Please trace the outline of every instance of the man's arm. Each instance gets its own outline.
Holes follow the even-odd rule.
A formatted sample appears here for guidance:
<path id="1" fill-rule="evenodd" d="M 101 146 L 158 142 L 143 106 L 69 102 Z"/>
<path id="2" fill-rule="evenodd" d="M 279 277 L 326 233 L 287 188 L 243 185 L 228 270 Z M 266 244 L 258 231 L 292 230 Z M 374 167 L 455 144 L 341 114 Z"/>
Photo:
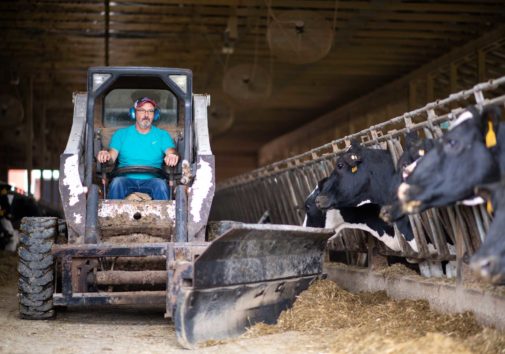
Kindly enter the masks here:
<path id="1" fill-rule="evenodd" d="M 165 155 L 164 160 L 165 164 L 172 167 L 177 165 L 177 164 L 179 160 L 179 156 L 175 148 L 169 148 L 165 150 Z"/>
<path id="2" fill-rule="evenodd" d="M 97 158 L 100 163 L 106 163 L 109 161 L 115 162 L 118 156 L 118 151 L 112 148 L 108 150 L 102 150 L 98 153 Z"/>

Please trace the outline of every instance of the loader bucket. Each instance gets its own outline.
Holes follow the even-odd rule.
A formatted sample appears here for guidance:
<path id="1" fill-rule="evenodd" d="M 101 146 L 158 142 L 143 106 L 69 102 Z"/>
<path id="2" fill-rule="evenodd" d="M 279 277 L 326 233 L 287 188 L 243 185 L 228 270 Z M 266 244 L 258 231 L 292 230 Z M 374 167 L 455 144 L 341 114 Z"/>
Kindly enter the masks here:
<path id="1" fill-rule="evenodd" d="M 274 325 L 281 312 L 292 305 L 297 295 L 322 274 L 324 249 L 328 238 L 334 234 L 333 230 L 284 225 L 232 223 L 229 228 L 208 247 L 194 262 L 192 286 L 182 287 L 177 295 L 176 306 L 173 314 L 179 343 L 187 348 L 195 348 L 200 343 L 210 340 L 218 340 L 238 336 L 258 321 Z"/>

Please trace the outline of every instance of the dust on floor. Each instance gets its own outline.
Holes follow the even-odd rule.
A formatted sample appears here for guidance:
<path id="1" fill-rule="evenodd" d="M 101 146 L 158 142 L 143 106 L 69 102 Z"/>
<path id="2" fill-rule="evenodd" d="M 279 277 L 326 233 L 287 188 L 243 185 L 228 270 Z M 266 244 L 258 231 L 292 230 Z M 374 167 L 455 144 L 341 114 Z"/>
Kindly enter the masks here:
<path id="1" fill-rule="evenodd" d="M 488 328 L 484 328 L 477 324 L 471 314 L 445 315 L 432 312 L 425 301 L 392 300 L 383 293 L 353 294 L 338 288 L 332 281 L 318 281 L 299 296 L 293 308 L 283 313 L 275 326 L 259 324 L 251 328 L 242 337 L 198 349 L 199 353 L 420 353 L 505 353 L 505 333 Z M 28 321 L 19 319 L 17 309 L 16 256 L 0 253 L 0 352 L 17 353 L 189 353 L 177 344 L 173 323 L 163 318 L 164 308 L 141 308 L 71 309 L 59 311 L 56 319 L 48 321 Z"/>

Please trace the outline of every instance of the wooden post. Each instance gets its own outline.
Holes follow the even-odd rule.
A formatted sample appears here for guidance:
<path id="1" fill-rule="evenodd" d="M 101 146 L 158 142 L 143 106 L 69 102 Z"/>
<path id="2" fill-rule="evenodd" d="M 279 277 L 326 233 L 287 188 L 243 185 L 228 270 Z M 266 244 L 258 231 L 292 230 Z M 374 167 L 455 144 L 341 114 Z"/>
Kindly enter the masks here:
<path id="1" fill-rule="evenodd" d="M 47 149 L 45 136 L 46 124 L 46 109 L 44 101 L 41 105 L 40 114 L 40 121 L 38 138 L 39 146 L 39 150 L 38 148 L 39 154 L 38 165 L 41 170 L 40 187 L 40 194 L 41 200 L 44 200 L 46 186 L 52 181 L 46 182 L 43 175 L 43 170 L 47 168 L 47 162 L 46 158 L 47 154 Z M 46 200 L 44 201 L 48 202 L 51 200 Z"/>
<path id="2" fill-rule="evenodd" d="M 33 125 L 33 76 L 30 76 L 28 80 L 28 86 L 26 89 L 26 119 L 25 123 L 26 133 L 26 165 L 28 178 L 27 189 L 27 193 L 30 194 L 31 192 L 31 184 L 33 164 L 33 142 L 34 138 Z"/>
<path id="3" fill-rule="evenodd" d="M 387 258 L 379 254 L 376 245 L 376 241 L 372 236 L 368 236 L 368 242 L 367 246 L 368 252 L 368 267 L 369 271 L 375 271 L 383 268 L 388 266 L 387 259 Z"/>

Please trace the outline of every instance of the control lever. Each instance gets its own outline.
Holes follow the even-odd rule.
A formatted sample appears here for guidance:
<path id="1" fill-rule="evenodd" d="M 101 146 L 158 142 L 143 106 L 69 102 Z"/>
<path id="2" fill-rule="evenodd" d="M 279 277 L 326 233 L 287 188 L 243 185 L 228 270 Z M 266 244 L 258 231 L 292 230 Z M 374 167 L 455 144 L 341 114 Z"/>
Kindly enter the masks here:
<path id="1" fill-rule="evenodd" d="M 168 181 L 170 196 L 169 194 L 169 199 L 172 200 L 173 198 L 174 193 L 175 189 L 175 166 L 171 166 L 165 165 L 164 168 L 165 172 L 167 172 L 168 176 L 169 176 Z"/>

